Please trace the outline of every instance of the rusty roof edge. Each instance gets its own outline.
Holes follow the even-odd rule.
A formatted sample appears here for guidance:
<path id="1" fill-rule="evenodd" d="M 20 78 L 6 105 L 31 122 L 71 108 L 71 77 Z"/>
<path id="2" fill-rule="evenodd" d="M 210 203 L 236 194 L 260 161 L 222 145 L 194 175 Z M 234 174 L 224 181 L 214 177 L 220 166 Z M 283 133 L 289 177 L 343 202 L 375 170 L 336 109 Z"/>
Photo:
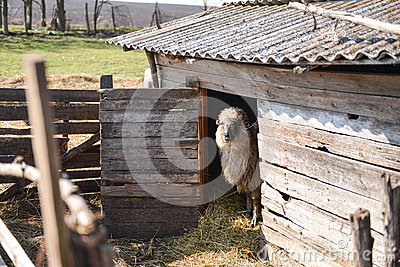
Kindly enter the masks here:
<path id="1" fill-rule="evenodd" d="M 238 6 L 242 5 L 247 6 L 266 5 L 282 5 L 287 4 L 290 2 L 302 2 L 302 0 L 243 0 L 239 1 L 227 2 L 223 3 L 223 6 L 230 6 L 228 5 Z M 305 2 L 309 3 L 316 2 L 320 2 L 325 1 L 323 2 L 332 1 L 337 1 L 335 0 L 305 0 Z"/>
<path id="2" fill-rule="evenodd" d="M 381 52 L 380 54 L 374 57 L 363 52 L 360 52 L 350 57 L 340 52 L 330 57 L 320 56 L 322 60 L 318 57 L 314 58 L 305 56 L 294 58 L 284 57 L 279 59 L 275 57 L 271 56 L 263 60 L 256 57 L 251 59 L 245 56 L 237 57 L 230 54 L 225 56 L 218 53 L 213 56 L 208 53 L 182 53 L 178 51 L 162 50 L 156 49 L 153 47 L 145 47 L 141 48 L 137 46 L 132 45 L 123 50 L 128 51 L 136 49 L 141 49 L 141 50 L 169 55 L 198 58 L 232 62 L 251 63 L 270 65 L 334 65 L 360 65 L 367 64 L 365 65 L 374 64 L 380 65 L 395 64 L 399 64 L 400 56 L 396 56 L 386 51 Z"/>

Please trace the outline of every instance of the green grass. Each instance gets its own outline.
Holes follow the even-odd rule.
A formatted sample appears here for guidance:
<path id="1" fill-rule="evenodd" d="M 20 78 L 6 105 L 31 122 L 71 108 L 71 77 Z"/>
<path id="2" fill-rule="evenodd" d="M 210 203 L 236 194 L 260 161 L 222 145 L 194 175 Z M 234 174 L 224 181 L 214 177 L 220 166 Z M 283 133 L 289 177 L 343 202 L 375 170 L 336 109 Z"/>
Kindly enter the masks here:
<path id="1" fill-rule="evenodd" d="M 124 52 L 120 46 L 110 45 L 105 43 L 106 38 L 89 38 L 84 36 L 82 31 L 76 31 L 61 35 L 51 35 L 46 31 L 39 31 L 35 32 L 31 31 L 29 35 L 23 34 L 23 28 L 20 26 L 10 26 L 11 37 L 0 34 L 0 77 L 8 77 L 23 74 L 23 59 L 26 54 L 39 54 L 44 58 L 46 65 L 46 70 L 48 75 L 65 75 L 78 74 L 97 75 L 110 74 L 121 77 L 136 77 L 143 76 L 144 70 L 148 67 L 145 53 L 139 50 Z"/>

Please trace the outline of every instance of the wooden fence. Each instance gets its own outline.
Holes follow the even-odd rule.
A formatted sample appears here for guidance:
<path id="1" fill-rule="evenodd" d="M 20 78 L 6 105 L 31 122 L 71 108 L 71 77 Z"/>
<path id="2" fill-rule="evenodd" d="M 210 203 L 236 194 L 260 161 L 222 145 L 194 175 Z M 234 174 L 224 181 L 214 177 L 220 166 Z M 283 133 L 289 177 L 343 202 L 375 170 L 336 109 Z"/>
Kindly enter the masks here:
<path id="1" fill-rule="evenodd" d="M 95 90 L 76 90 L 72 89 L 66 90 L 50 89 L 51 105 L 54 111 L 55 118 L 53 122 L 55 126 L 55 138 L 57 142 L 63 165 L 63 169 L 79 188 L 82 193 L 99 192 L 100 162 L 100 144 L 95 144 L 98 140 L 99 124 L 98 120 L 99 108 L 99 93 Z M 0 162 L 5 163 L 11 163 L 17 155 L 22 156 L 27 164 L 34 164 L 33 152 L 32 151 L 30 127 L 28 120 L 27 104 L 24 89 L 12 89 L 2 88 L 0 91 Z M 22 186 L 16 186 L 0 194 L 0 200 L 5 200 L 14 194 Z M 0 179 L 0 183 L 12 183 L 16 182 L 15 178 L 10 178 L 4 177 Z"/>
<path id="2" fill-rule="evenodd" d="M 104 228 L 100 227 L 94 215 L 87 206 L 83 198 L 75 193 L 76 187 L 68 180 L 60 177 L 60 162 L 67 163 L 73 158 L 81 154 L 99 140 L 100 133 L 96 132 L 92 137 L 75 148 L 67 151 L 57 158 L 57 147 L 65 150 L 66 140 L 65 132 L 63 137 L 58 143 L 54 142 L 53 115 L 49 103 L 50 98 L 46 86 L 46 81 L 43 61 L 39 58 L 29 57 L 26 61 L 25 71 L 28 84 L 27 92 L 29 115 L 29 121 L 32 125 L 32 145 L 34 154 L 26 152 L 26 157 L 34 155 L 37 168 L 27 165 L 19 156 L 12 164 L 0 163 L 0 176 L 9 179 L 16 179 L 16 185 L 27 180 L 38 183 L 38 187 L 46 253 L 38 254 L 36 266 L 63 267 L 72 266 L 76 267 L 113 266 L 111 248 L 106 245 L 106 232 Z M 35 266 L 18 242 L 0 219 L 0 243 L 15 266 Z M 26 113 L 26 104 L 13 101 L 4 102 L 2 107 L 6 109 L 10 107 L 20 111 L 24 116 L 13 114 L 7 117 L 17 120 L 25 119 Z M 70 114 L 67 119 L 79 117 L 65 105 L 59 105 L 65 107 L 64 114 Z M 96 113 L 92 114 L 89 112 L 94 108 L 87 108 L 88 114 L 82 118 L 96 119 Z M 86 107 L 96 107 L 96 104 L 81 104 Z M 43 255 L 47 255 L 47 264 L 44 263 Z M 5 266 L 3 261 L 0 257 L 0 265 Z M 68 214 L 65 213 L 65 205 L 69 210 Z M 17 98 L 25 101 L 24 96 Z M 64 118 L 56 116 L 56 120 Z M 12 91 L 18 94 L 22 91 Z M 29 152 L 29 147 L 23 147 Z"/>

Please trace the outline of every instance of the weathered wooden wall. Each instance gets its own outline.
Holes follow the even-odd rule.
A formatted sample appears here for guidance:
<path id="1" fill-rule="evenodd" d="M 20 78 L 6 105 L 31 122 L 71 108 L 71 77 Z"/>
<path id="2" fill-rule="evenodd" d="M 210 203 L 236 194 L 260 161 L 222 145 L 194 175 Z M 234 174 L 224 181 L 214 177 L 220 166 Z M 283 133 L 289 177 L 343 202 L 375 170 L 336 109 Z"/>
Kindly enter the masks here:
<path id="1" fill-rule="evenodd" d="M 159 75 L 162 87 L 177 87 L 185 83 L 186 77 L 199 77 L 200 87 L 230 93 L 242 95 L 258 99 L 259 120 L 260 129 L 259 138 L 261 174 L 264 181 L 262 186 L 263 222 L 261 229 L 263 239 L 286 250 L 292 258 L 308 266 L 344 266 L 352 264 L 348 253 L 352 251 L 351 231 L 348 216 L 360 207 L 370 210 L 371 214 L 372 235 L 375 239 L 373 255 L 375 259 L 384 255 L 383 241 L 382 200 L 383 191 L 381 177 L 386 172 L 396 179 L 400 179 L 400 74 L 342 73 L 316 70 L 300 74 L 294 74 L 291 69 L 285 69 L 253 64 L 243 64 L 206 60 L 185 61 L 189 58 L 174 57 L 158 54 L 157 58 Z M 384 263 L 376 261 L 377 266 Z"/>
<path id="2" fill-rule="evenodd" d="M 104 89 L 102 93 L 100 105 L 101 140 L 101 170 L 102 184 L 101 191 L 103 211 L 105 216 L 103 222 L 113 237 L 124 237 L 147 238 L 168 236 L 180 234 L 187 228 L 196 226 L 198 219 L 198 206 L 192 206 L 199 202 L 200 192 L 197 186 L 200 182 L 197 144 L 198 140 L 198 129 L 199 103 L 197 89 L 175 89 L 171 90 L 157 89 Z M 161 197 L 157 198 L 142 187 L 156 190 Z"/>
<path id="3" fill-rule="evenodd" d="M 51 89 L 50 93 L 55 119 L 54 123 L 56 135 L 55 138 L 58 140 L 61 154 L 73 148 L 69 142 L 71 135 L 80 138 L 83 142 L 86 137 L 99 131 L 99 124 L 98 119 L 100 94 L 95 90 L 69 90 Z M 34 164 L 32 151 L 30 127 L 28 122 L 27 105 L 25 97 L 25 89 L 14 89 L 0 88 L 0 162 L 12 162 L 16 155 L 24 156 L 25 161 L 29 164 Z M 70 178 L 74 180 L 83 193 L 99 191 L 98 179 L 100 176 L 100 145 L 95 145 L 63 164 L 63 168 Z M 6 180 L 1 182 L 11 182 Z"/>

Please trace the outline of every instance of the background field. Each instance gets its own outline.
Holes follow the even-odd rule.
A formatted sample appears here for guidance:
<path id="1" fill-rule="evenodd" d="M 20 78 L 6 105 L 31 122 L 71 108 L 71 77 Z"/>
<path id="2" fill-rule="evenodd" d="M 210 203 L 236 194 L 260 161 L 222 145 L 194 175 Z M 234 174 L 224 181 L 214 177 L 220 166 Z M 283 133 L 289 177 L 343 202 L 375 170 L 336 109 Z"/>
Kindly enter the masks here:
<path id="1" fill-rule="evenodd" d="M 0 79 L 0 86 L 21 86 L 23 83 L 23 61 L 24 55 L 33 53 L 41 55 L 45 59 L 47 71 L 51 88 L 62 88 L 78 86 L 82 88 L 89 88 L 96 89 L 98 86 L 98 79 L 100 75 L 113 74 L 115 82 L 115 87 L 137 87 L 142 80 L 143 73 L 148 66 L 146 57 L 144 51 L 134 51 L 124 52 L 120 46 L 110 45 L 105 43 L 106 38 L 91 38 L 85 37 L 83 30 L 75 30 L 63 35 L 51 35 L 46 30 L 31 31 L 31 35 L 22 34 L 22 26 L 11 26 L 10 31 L 15 33 L 11 36 L 0 35 Z M 121 34 L 127 30 L 121 28 L 118 32 L 108 36 Z"/>

